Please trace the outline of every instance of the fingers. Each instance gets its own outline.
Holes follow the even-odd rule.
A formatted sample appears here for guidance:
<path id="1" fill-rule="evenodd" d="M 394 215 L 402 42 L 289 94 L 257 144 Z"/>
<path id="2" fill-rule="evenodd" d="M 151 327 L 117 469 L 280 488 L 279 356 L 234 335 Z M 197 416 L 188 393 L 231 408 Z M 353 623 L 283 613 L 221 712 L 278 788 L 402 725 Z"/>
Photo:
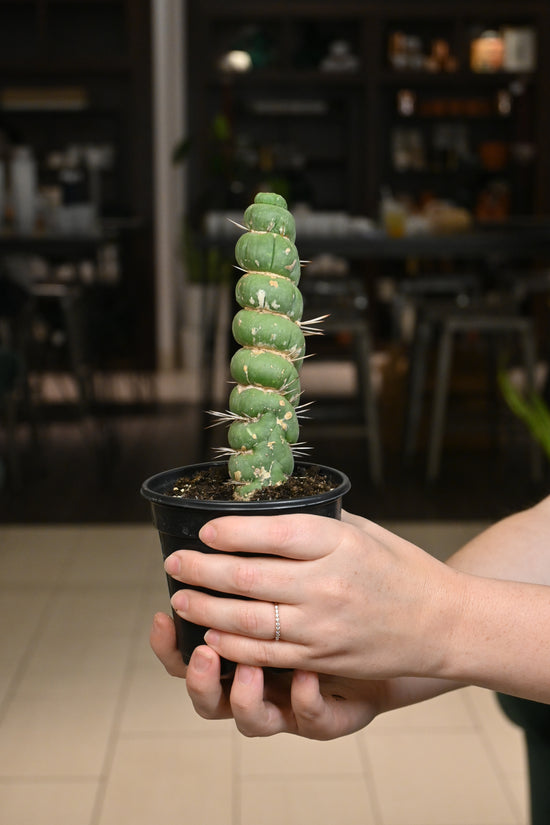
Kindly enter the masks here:
<path id="1" fill-rule="evenodd" d="M 171 603 L 178 615 L 185 620 L 202 627 L 211 628 L 228 633 L 264 640 L 274 640 L 276 635 L 276 622 L 275 605 L 271 603 L 246 599 L 224 598 L 192 590 L 179 590 L 172 596 Z M 299 609 L 285 604 L 284 609 L 285 640 L 297 643 L 303 643 L 307 640 L 303 631 L 304 627 Z M 279 612 L 279 629 L 281 617 Z"/>
<path id="2" fill-rule="evenodd" d="M 319 679 L 318 674 L 306 671 L 296 670 L 293 676 L 291 691 L 291 702 L 298 731 L 302 736 L 312 739 L 318 739 L 322 740 L 331 738 L 332 720 L 326 702 L 320 692 Z"/>
<path id="3" fill-rule="evenodd" d="M 265 699 L 265 678 L 263 668 L 238 665 L 235 674 L 230 697 L 231 708 L 236 726 L 243 735 L 251 737 L 268 736 L 289 730 L 284 701 L 279 705 Z"/>
<path id="4" fill-rule="evenodd" d="M 292 601 L 296 598 L 295 589 L 296 582 L 293 568 L 294 562 L 289 562 L 283 559 L 253 558 L 188 550 L 172 553 L 166 560 L 164 566 L 167 573 L 173 578 L 188 585 L 204 587 L 220 592 L 257 598 L 266 601 L 273 601 L 274 593 L 285 593 L 285 600 Z"/>
<path id="5" fill-rule="evenodd" d="M 273 517 L 225 517 L 211 521 L 200 530 L 200 539 L 210 547 L 224 552 L 211 554 L 188 550 L 177 551 L 167 558 L 165 564 L 166 572 L 175 579 L 190 585 L 203 587 L 225 593 L 252 597 L 264 601 L 292 603 L 299 603 L 303 596 L 302 588 L 304 577 L 297 577 L 295 564 L 289 560 L 319 560 L 331 554 L 350 534 L 357 535 L 356 529 L 337 520 L 318 516 L 298 515 L 281 515 Z M 225 554 L 248 553 L 254 554 L 254 561 L 242 556 Z M 278 558 L 265 558 L 270 555 Z"/>
<path id="6" fill-rule="evenodd" d="M 196 712 L 205 719 L 220 719 L 231 718 L 232 714 L 231 707 L 227 696 L 229 685 L 228 681 L 220 680 L 220 657 L 212 650 L 205 646 L 198 646 L 192 654 L 187 671 L 187 690 Z"/>
<path id="7" fill-rule="evenodd" d="M 200 530 L 199 537 L 208 546 L 221 551 L 232 553 L 237 552 L 280 556 L 302 560 L 322 557 L 341 541 L 342 523 L 335 519 L 305 514 L 283 514 L 274 516 L 248 516 L 244 517 L 232 516 L 219 518 L 209 522 Z"/>
<path id="8" fill-rule="evenodd" d="M 370 683 L 354 680 L 349 680 L 303 671 L 295 671 L 292 684 L 291 698 L 292 706 L 299 735 L 318 740 L 328 740 L 354 733 L 369 724 L 377 714 L 376 695 L 378 691 L 377 683 Z"/>
<path id="9" fill-rule="evenodd" d="M 154 617 L 153 624 L 150 633 L 150 644 L 155 654 L 163 664 L 169 674 L 176 677 L 185 678 L 187 669 L 184 663 L 180 652 L 177 647 L 175 629 L 173 621 L 170 617 L 163 613 L 157 613 Z"/>
<path id="10" fill-rule="evenodd" d="M 307 647 L 292 642 L 254 639 L 239 635 L 221 632 L 210 628 L 205 635 L 205 643 L 219 655 L 230 660 L 257 667 L 265 667 L 291 669 L 296 667 L 314 670 L 315 660 L 311 658 Z"/>

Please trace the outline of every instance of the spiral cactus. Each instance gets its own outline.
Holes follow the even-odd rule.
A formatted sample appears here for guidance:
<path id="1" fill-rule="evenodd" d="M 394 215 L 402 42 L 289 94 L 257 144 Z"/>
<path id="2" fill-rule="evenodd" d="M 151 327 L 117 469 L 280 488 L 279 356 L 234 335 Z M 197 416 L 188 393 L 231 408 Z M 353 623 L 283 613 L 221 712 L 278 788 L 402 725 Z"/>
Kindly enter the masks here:
<path id="1" fill-rule="evenodd" d="M 235 484 L 234 498 L 247 501 L 260 488 L 279 485 L 292 474 L 294 466 L 292 447 L 298 441 L 299 431 L 296 409 L 300 396 L 299 370 L 305 353 L 305 340 L 300 324 L 303 306 L 302 296 L 297 286 L 300 278 L 300 263 L 295 243 L 295 223 L 284 198 L 274 193 L 260 193 L 245 211 L 244 222 L 247 230 L 236 243 L 235 257 L 244 273 L 236 285 L 236 299 L 241 308 L 234 317 L 232 328 L 234 338 L 241 348 L 233 356 L 230 367 L 231 375 L 237 383 L 230 395 L 229 405 L 232 421 L 227 435 L 230 448 L 229 473 Z"/>

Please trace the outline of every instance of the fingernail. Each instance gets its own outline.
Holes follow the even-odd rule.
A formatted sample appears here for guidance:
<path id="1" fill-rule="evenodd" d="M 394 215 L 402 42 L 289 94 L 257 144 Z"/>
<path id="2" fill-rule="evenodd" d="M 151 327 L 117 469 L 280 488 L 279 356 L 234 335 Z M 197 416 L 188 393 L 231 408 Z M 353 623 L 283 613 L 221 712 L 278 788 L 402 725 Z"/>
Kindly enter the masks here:
<path id="1" fill-rule="evenodd" d="M 209 545 L 215 538 L 217 534 L 217 529 L 210 523 L 205 524 L 199 532 L 199 539 L 205 544 Z"/>
<path id="2" fill-rule="evenodd" d="M 293 674 L 293 680 L 300 683 L 306 682 L 309 678 L 309 673 L 305 671 L 301 670 L 295 670 Z"/>
<path id="3" fill-rule="evenodd" d="M 189 604 L 189 600 L 187 595 L 185 591 L 177 591 L 172 597 L 171 601 L 172 605 L 176 611 L 180 612 L 184 612 L 188 610 Z"/>
<path id="4" fill-rule="evenodd" d="M 212 657 L 210 653 L 201 649 L 197 649 L 194 654 L 193 659 L 193 665 L 196 671 L 201 672 L 206 672 L 210 668 L 212 661 Z"/>
<path id="5" fill-rule="evenodd" d="M 220 640 L 220 636 L 218 632 L 210 629 L 206 633 L 204 637 L 205 643 L 214 647 L 218 645 Z"/>
<path id="6" fill-rule="evenodd" d="M 153 629 L 156 631 L 160 631 L 162 627 L 162 618 L 163 614 L 159 612 L 154 615 L 153 620 Z"/>
<path id="7" fill-rule="evenodd" d="M 241 684 L 245 685 L 249 685 L 253 679 L 254 673 L 253 668 L 241 664 L 238 668 L 238 680 Z"/>
<path id="8" fill-rule="evenodd" d="M 173 576 L 177 575 L 180 571 L 180 566 L 181 568 L 179 557 L 173 554 L 165 560 L 164 566 L 165 570 L 168 574 Z"/>

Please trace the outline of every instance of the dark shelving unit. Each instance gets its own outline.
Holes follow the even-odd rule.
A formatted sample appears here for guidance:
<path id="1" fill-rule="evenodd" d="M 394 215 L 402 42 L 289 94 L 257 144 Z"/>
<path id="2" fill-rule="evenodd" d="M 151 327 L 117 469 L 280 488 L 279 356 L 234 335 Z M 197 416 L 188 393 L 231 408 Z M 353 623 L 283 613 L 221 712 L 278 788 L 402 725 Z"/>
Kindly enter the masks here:
<path id="1" fill-rule="evenodd" d="M 72 145 L 100 144 L 112 147 L 112 164 L 102 174 L 102 220 L 109 224 L 108 236 L 116 239 L 122 264 L 119 284 L 112 294 L 113 301 L 125 309 L 119 314 L 126 326 L 120 333 L 110 367 L 130 369 L 154 368 L 155 338 L 154 321 L 152 140 L 150 3 L 146 0 L 0 0 L 0 93 L 10 92 L 24 95 L 33 90 L 60 94 L 60 101 L 44 105 L 0 102 L 0 129 L 8 146 L 23 143 L 31 146 L 37 159 L 41 184 L 47 176 L 44 159 L 51 153 Z M 63 89 L 76 90 L 82 99 L 73 106 L 63 98 Z M 27 247 L 31 255 L 36 245 L 34 238 Z M 71 240 L 67 238 L 67 257 L 72 253 Z M 63 255 L 58 243 L 56 247 L 58 260 Z M 17 245 L 22 252 L 26 248 L 22 241 Z"/>
<path id="2" fill-rule="evenodd" d="M 550 7 L 542 0 L 494 3 L 450 0 L 444 4 L 437 2 L 317 2 L 280 0 L 260 7 L 247 1 L 189 0 L 187 25 L 189 60 L 190 214 L 199 217 L 206 208 L 241 208 L 257 185 L 272 183 L 288 193 L 291 201 L 307 200 L 314 208 L 376 215 L 383 185 L 418 199 L 430 191 L 440 197 L 454 196 L 475 213 L 480 192 L 498 179 L 508 190 L 510 215 L 550 213 L 547 146 L 550 139 L 550 119 L 544 97 L 543 78 L 547 76 L 550 48 Z M 529 71 L 473 72 L 470 62 L 471 43 L 481 32 L 506 26 L 533 30 L 536 41 L 536 63 Z M 415 129 L 423 143 L 425 156 L 433 153 L 434 128 L 447 126 L 452 137 L 460 123 L 468 139 L 468 156 L 449 159 L 446 166 L 427 158 L 419 168 L 398 169 L 391 149 L 397 128 Z M 392 37 L 403 32 L 427 53 L 435 40 L 444 41 L 453 59 L 448 71 L 410 65 L 396 67 L 391 57 Z M 323 64 L 334 41 L 346 41 L 356 62 L 346 70 L 324 71 Z M 247 72 L 227 71 L 222 60 L 232 49 L 249 53 L 253 65 Z M 396 102 L 399 91 L 410 91 L 418 106 L 409 118 L 399 113 Z M 488 143 L 504 145 L 506 162 L 487 161 Z M 510 111 L 504 115 L 495 102 L 498 96 L 510 103 Z M 449 107 L 437 113 L 437 100 Z"/>

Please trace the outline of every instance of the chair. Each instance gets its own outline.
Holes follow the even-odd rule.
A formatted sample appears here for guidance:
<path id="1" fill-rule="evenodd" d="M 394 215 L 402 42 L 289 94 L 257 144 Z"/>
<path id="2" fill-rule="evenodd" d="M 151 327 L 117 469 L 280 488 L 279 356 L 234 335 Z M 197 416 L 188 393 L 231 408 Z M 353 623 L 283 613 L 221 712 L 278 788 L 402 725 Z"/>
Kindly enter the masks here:
<path id="1" fill-rule="evenodd" d="M 432 414 L 428 440 L 427 479 L 432 482 L 439 476 L 454 345 L 458 336 L 483 336 L 493 348 L 494 353 L 502 352 L 502 341 L 514 337 L 520 346 L 528 390 L 534 390 L 536 358 L 535 333 L 533 320 L 519 312 L 515 300 L 506 300 L 494 303 L 485 295 L 461 306 L 447 302 L 440 304 L 425 304 L 420 307 L 413 345 L 410 369 L 409 398 L 405 428 L 404 458 L 410 458 L 414 454 L 421 414 L 430 343 L 434 342 L 436 361 Z M 541 471 L 541 453 L 533 440 L 531 447 L 531 464 L 533 477 L 539 479 Z M 496 357 L 493 357 L 494 379 L 499 365 Z"/>
<path id="2" fill-rule="evenodd" d="M 372 347 L 370 325 L 365 315 L 368 305 L 368 297 L 362 281 L 344 273 L 332 274 L 321 269 L 317 271 L 314 261 L 305 268 L 300 286 L 304 299 L 304 319 L 330 314 L 320 325 L 324 337 L 349 339 L 348 354 L 354 364 L 358 394 L 355 410 L 338 408 L 331 412 L 326 404 L 315 403 L 316 420 L 331 419 L 329 432 L 340 437 L 356 436 L 357 430 L 350 426 L 350 413 L 357 412 L 360 420 L 359 431 L 366 441 L 369 470 L 372 482 L 379 484 L 382 480 L 382 451 L 377 406 L 371 371 Z M 331 360 L 331 355 L 315 354 L 316 364 L 322 359 Z M 342 424 L 337 424 L 338 418 L 342 420 Z"/>
<path id="3" fill-rule="evenodd" d="M 395 332 L 401 338 L 407 338 L 404 320 L 407 312 L 413 315 L 412 336 L 409 365 L 408 400 L 405 416 L 404 439 L 404 457 L 407 462 L 414 456 L 422 412 L 424 392 L 426 377 L 429 345 L 439 317 L 444 310 L 450 311 L 463 309 L 479 298 L 481 291 L 481 284 L 477 273 L 437 273 L 403 279 L 398 282 L 392 304 Z"/>

